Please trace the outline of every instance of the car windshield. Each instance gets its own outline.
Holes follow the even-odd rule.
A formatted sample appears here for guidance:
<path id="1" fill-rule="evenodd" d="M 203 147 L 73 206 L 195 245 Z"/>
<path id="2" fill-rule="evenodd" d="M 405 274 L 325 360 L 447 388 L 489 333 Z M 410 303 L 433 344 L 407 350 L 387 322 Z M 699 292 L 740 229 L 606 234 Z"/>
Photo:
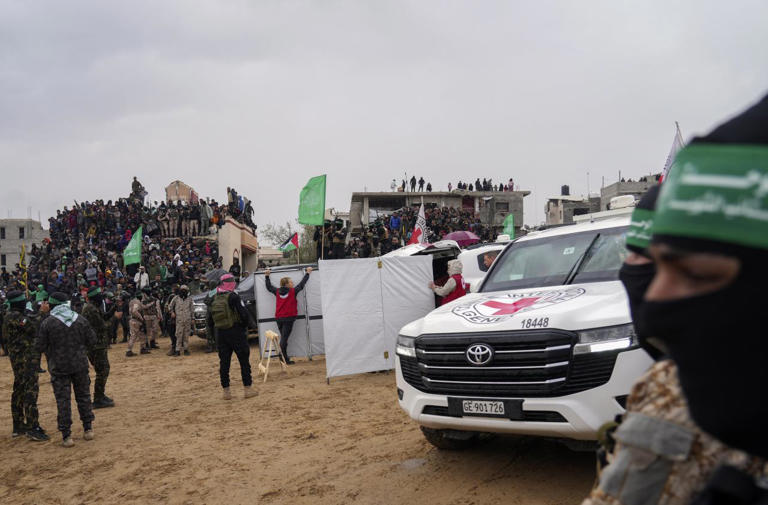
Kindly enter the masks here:
<path id="1" fill-rule="evenodd" d="M 618 227 L 586 232 L 569 234 L 518 242 L 509 247 L 497 261 L 482 287 L 481 292 L 499 291 L 535 287 L 557 286 L 567 283 L 581 283 L 614 280 L 618 279 L 618 272 L 627 254 L 625 246 L 625 234 L 628 227 Z"/>

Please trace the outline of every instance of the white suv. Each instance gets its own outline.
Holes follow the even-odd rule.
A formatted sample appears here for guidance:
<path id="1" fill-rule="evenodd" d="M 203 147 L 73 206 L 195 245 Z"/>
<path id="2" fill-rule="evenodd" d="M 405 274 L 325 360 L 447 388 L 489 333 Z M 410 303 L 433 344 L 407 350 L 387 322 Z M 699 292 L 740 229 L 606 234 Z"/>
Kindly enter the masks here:
<path id="1" fill-rule="evenodd" d="M 529 234 L 504 248 L 475 294 L 471 293 L 402 328 L 397 342 L 397 383 L 400 406 L 420 424 L 427 439 L 439 448 L 459 448 L 473 443 L 482 432 L 532 435 L 579 440 L 594 440 L 600 426 L 624 411 L 624 403 L 633 382 L 652 364 L 649 356 L 637 346 L 625 292 L 617 274 L 626 254 L 624 244 L 629 217 L 620 217 L 597 222 L 572 225 Z"/>

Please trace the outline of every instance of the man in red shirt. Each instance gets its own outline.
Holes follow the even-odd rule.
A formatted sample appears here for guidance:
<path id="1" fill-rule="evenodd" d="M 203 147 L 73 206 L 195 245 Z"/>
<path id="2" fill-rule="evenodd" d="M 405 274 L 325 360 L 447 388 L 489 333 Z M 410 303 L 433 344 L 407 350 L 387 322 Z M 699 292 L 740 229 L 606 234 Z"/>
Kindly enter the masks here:
<path id="1" fill-rule="evenodd" d="M 283 355 L 286 360 L 287 364 L 295 364 L 288 356 L 287 350 L 288 340 L 291 334 L 294 322 L 298 314 L 298 305 L 296 295 L 302 291 L 309 278 L 312 268 L 308 267 L 304 276 L 298 285 L 294 287 L 293 281 L 288 277 L 281 278 L 280 282 L 280 286 L 277 290 L 270 282 L 270 270 L 266 270 L 265 275 L 266 289 L 276 295 L 276 309 L 275 316 L 279 332 L 281 336 L 280 344 Z"/>

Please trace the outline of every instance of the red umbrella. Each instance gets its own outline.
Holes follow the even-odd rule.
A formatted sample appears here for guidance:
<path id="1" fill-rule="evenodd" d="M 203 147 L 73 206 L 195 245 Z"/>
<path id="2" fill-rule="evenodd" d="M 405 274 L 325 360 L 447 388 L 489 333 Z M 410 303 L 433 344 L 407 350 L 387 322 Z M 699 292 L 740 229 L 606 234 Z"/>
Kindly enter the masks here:
<path id="1" fill-rule="evenodd" d="M 480 241 L 479 237 L 473 233 L 469 231 L 456 231 L 448 234 L 443 237 L 443 239 L 448 240 L 453 240 L 457 242 L 459 246 L 463 247 L 474 244 Z"/>

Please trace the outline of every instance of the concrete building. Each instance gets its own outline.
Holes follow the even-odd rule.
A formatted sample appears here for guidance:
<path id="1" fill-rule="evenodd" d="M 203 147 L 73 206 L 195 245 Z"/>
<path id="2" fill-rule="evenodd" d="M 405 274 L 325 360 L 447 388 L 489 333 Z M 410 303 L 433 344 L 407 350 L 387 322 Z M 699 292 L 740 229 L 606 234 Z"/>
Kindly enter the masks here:
<path id="1" fill-rule="evenodd" d="M 218 241 L 219 253 L 222 258 L 222 268 L 228 270 L 233 263 L 235 257 L 239 258 L 242 271 L 254 272 L 258 267 L 259 255 L 259 248 L 257 235 L 252 232 L 251 228 L 237 221 L 230 217 L 227 217 L 224 224 L 218 231 Z"/>
<path id="2" fill-rule="evenodd" d="M 166 201 L 174 202 L 179 201 L 190 203 L 194 203 L 198 201 L 199 197 L 196 191 L 192 187 L 181 181 L 175 180 L 168 185 L 165 189 L 166 197 Z"/>
<path id="3" fill-rule="evenodd" d="M 495 192 L 456 190 L 449 192 L 357 192 L 352 194 L 350 209 L 350 231 L 357 234 L 363 225 L 367 225 L 381 215 L 388 215 L 395 211 L 404 207 L 421 205 L 422 200 L 427 205 L 431 204 L 441 207 L 450 207 L 469 210 L 479 217 L 483 224 L 493 226 L 500 230 L 507 215 L 513 214 L 516 232 L 516 236 L 523 224 L 523 198 L 531 193 L 528 191 Z"/>
<path id="4" fill-rule="evenodd" d="M 570 224 L 574 223 L 574 216 L 578 216 L 597 212 L 601 210 L 601 197 L 597 196 L 593 196 L 586 198 L 582 196 L 561 195 L 549 199 L 545 207 L 546 219 L 546 225 Z"/>
<path id="5" fill-rule="evenodd" d="M 6 266 L 10 272 L 20 260 L 22 244 L 26 245 L 26 250 L 29 251 L 33 244 L 40 245 L 43 239 L 49 238 L 49 232 L 43 229 L 40 222 L 32 219 L 0 219 L 0 266 Z"/>
<path id="6" fill-rule="evenodd" d="M 637 201 L 651 186 L 656 185 L 659 175 L 642 177 L 639 181 L 628 180 L 620 181 L 602 188 L 600 196 L 600 210 L 604 211 L 608 210 L 608 205 L 613 197 L 627 195 L 633 195 Z"/>

